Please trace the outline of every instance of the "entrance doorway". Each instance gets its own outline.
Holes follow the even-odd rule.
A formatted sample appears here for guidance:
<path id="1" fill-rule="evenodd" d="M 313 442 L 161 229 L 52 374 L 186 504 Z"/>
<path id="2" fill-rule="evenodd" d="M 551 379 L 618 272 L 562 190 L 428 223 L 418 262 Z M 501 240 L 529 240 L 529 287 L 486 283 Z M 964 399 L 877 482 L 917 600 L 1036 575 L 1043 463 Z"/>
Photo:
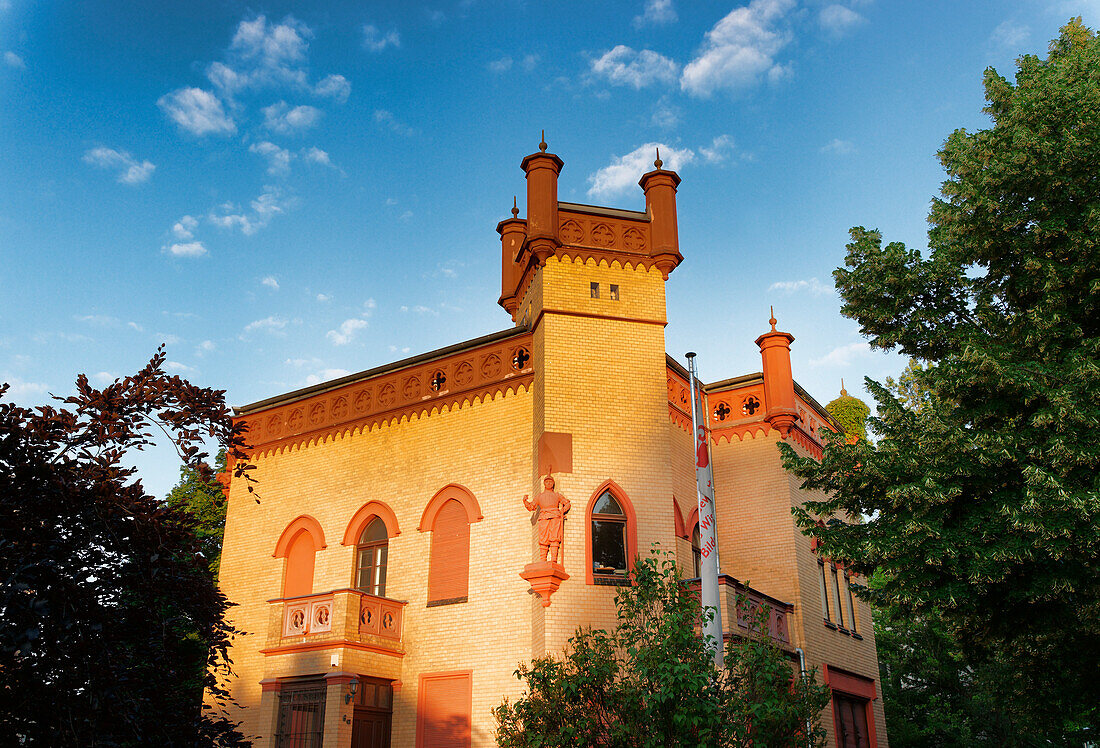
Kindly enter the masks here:
<path id="1" fill-rule="evenodd" d="M 360 676 L 355 699 L 352 727 L 352 748 L 390 748 L 390 742 L 393 694 L 392 682 L 383 679 Z"/>

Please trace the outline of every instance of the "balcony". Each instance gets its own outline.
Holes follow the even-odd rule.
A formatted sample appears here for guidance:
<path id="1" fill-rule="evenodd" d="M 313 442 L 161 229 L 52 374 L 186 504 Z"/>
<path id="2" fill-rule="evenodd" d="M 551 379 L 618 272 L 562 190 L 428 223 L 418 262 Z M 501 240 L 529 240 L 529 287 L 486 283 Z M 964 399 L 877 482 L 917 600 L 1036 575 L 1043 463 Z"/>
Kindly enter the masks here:
<path id="1" fill-rule="evenodd" d="M 402 627 L 406 603 L 351 589 L 340 589 L 329 592 L 307 596 L 269 600 L 271 607 L 267 643 L 264 652 L 270 654 L 287 651 L 349 647 L 403 656 Z"/>
<path id="2" fill-rule="evenodd" d="M 760 633 L 758 621 L 759 611 L 767 605 L 768 611 L 765 633 L 781 648 L 791 650 L 789 618 L 793 611 L 793 605 L 768 596 L 744 584 L 729 575 L 721 574 L 718 579 L 719 587 L 719 602 L 722 613 L 723 634 L 726 639 L 732 636 L 745 636 L 751 633 Z M 700 579 L 696 578 L 686 580 L 690 589 L 698 593 L 700 586 Z"/>

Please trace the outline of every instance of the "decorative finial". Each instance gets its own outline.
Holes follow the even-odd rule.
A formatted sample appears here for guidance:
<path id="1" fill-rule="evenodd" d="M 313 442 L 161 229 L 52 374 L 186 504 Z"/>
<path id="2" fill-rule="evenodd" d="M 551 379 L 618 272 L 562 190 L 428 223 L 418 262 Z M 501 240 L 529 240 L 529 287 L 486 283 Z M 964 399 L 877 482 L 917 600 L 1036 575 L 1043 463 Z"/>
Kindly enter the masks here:
<path id="1" fill-rule="evenodd" d="M 540 152 L 546 152 L 547 148 L 547 144 L 545 141 L 545 131 L 543 128 L 541 136 L 541 141 L 539 145 Z"/>
<path id="2" fill-rule="evenodd" d="M 663 161 L 660 159 L 659 148 L 658 146 L 656 149 L 656 160 L 654 161 L 654 165 L 659 171 L 663 166 Z"/>
<path id="3" fill-rule="evenodd" d="M 845 388 L 843 379 L 842 377 L 841 384 L 841 388 L 840 393 L 842 397 L 847 396 L 848 394 Z"/>
<path id="4" fill-rule="evenodd" d="M 518 218 L 518 214 L 519 214 L 517 198 L 515 195 L 514 198 L 512 212 L 513 218 Z"/>
<path id="5" fill-rule="evenodd" d="M 774 315 L 774 306 L 770 306 L 770 312 L 771 316 L 769 321 L 771 326 L 771 332 L 777 332 L 776 327 L 777 321 Z"/>

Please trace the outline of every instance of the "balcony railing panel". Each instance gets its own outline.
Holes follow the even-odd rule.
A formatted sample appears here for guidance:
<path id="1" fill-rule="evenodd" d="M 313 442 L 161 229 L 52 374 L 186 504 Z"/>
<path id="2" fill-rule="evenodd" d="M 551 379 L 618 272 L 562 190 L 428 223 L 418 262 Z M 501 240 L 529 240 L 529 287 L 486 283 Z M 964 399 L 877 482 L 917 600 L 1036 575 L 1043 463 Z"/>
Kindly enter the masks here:
<path id="1" fill-rule="evenodd" d="M 342 641 L 358 642 L 397 652 L 403 651 L 402 636 L 405 602 L 377 596 L 351 589 L 341 589 L 308 596 L 271 600 L 272 614 L 268 637 L 268 649 L 300 644 L 322 644 L 331 640 L 335 646 Z"/>

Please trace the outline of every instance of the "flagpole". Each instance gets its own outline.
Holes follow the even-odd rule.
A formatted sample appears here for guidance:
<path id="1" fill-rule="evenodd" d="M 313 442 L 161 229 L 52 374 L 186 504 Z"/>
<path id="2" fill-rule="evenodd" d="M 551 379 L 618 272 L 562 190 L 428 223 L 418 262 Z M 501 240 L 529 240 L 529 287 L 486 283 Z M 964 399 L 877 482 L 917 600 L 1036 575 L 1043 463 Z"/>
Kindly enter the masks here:
<path id="1" fill-rule="evenodd" d="M 685 355 L 688 360 L 689 384 L 692 415 L 693 437 L 695 441 L 698 516 L 700 536 L 700 593 L 701 611 L 705 615 L 708 608 L 713 609 L 713 617 L 703 625 L 703 632 L 713 650 L 715 666 L 723 667 L 724 661 L 722 622 L 718 583 L 717 528 L 715 520 L 713 478 L 710 462 L 707 432 L 700 418 L 701 403 L 697 402 L 695 352 L 690 352 Z"/>

